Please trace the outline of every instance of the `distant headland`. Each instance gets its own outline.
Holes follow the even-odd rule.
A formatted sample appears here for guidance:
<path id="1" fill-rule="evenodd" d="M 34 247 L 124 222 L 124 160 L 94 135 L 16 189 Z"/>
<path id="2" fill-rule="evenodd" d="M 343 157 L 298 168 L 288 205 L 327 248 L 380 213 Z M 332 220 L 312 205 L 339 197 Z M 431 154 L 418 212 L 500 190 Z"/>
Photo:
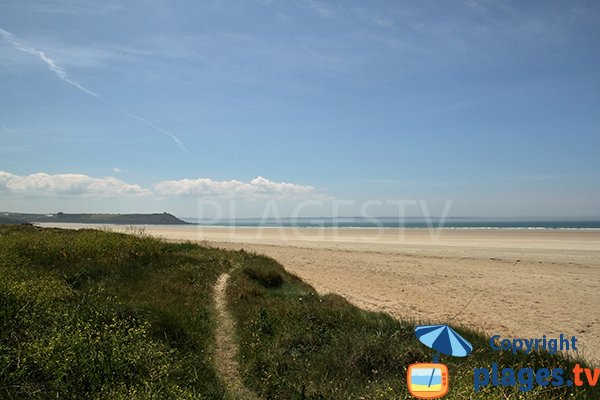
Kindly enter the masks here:
<path id="1" fill-rule="evenodd" d="M 49 214 L 38 214 L 22 213 L 0 212 L 0 224 L 14 224 L 51 222 L 60 223 L 78 223 L 101 224 L 134 225 L 184 225 L 188 223 L 167 212 L 162 213 L 142 214 L 107 214 L 85 213 L 65 213 L 61 212 Z"/>

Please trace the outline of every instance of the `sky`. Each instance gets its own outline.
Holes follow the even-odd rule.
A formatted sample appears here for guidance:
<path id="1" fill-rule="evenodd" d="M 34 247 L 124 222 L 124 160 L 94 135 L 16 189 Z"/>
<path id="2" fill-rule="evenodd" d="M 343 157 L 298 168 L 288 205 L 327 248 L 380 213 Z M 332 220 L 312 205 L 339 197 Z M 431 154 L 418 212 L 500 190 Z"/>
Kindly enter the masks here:
<path id="1" fill-rule="evenodd" d="M 600 3 L 593 1 L 327 1 L 323 0 L 163 1 L 39 1 L 3 0 L 0 4 L 0 210 L 18 212 L 170 212 L 182 217 L 222 216 L 251 217 L 265 216 L 410 215 L 435 215 L 491 217 L 600 217 Z"/>

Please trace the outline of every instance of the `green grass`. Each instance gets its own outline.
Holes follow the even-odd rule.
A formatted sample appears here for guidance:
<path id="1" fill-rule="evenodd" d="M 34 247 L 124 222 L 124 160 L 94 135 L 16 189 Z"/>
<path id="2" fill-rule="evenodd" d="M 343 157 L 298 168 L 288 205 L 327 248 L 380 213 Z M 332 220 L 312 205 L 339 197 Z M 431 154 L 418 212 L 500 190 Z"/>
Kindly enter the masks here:
<path id="1" fill-rule="evenodd" d="M 362 311 L 336 295 L 319 296 L 314 289 L 286 272 L 275 261 L 259 255 L 245 254 L 242 268 L 234 272 L 228 290 L 228 298 L 236 318 L 241 348 L 240 359 L 247 385 L 266 398 L 281 399 L 384 399 L 411 398 L 406 388 L 406 367 L 415 362 L 430 362 L 433 354 L 414 337 L 414 324 L 396 320 L 385 314 Z M 559 355 L 550 355 L 544 352 L 525 355 L 490 351 L 487 336 L 471 330 L 459 329 L 460 333 L 474 345 L 475 350 L 469 357 L 461 358 L 442 357 L 441 361 L 449 366 L 450 391 L 446 399 L 563 399 L 567 398 L 600 399 L 599 390 L 588 387 L 584 389 L 539 387 L 525 394 L 516 388 L 499 388 L 488 387 L 476 393 L 473 389 L 473 372 L 475 367 L 490 367 L 493 361 L 502 367 L 563 368 L 570 371 L 577 362 Z"/>
<path id="2" fill-rule="evenodd" d="M 212 287 L 218 275 L 230 268 L 234 253 L 186 244 L 168 244 L 153 238 L 97 231 L 75 231 L 40 229 L 29 227 L 1 227 L 0 232 L 0 398 L 122 399 L 173 398 L 215 399 L 225 397 L 225 390 L 213 367 L 214 317 L 212 299 Z"/>
<path id="3" fill-rule="evenodd" d="M 232 399 L 215 369 L 214 341 L 216 321 L 213 299 L 213 287 L 220 273 L 231 272 L 227 294 L 230 309 L 236 321 L 240 351 L 241 372 L 246 385 L 266 399 L 386 399 L 409 398 L 405 385 L 407 365 L 431 360 L 432 353 L 416 340 L 413 323 L 396 320 L 385 314 L 362 311 L 336 295 L 319 296 L 312 287 L 286 272 L 273 259 L 249 253 L 220 250 L 189 243 L 167 243 L 141 234 L 129 235 L 93 230 L 76 231 L 18 226 L 1 226 L 0 231 L 0 399 Z M 524 395 L 515 388 L 489 388 L 473 393 L 473 369 L 497 362 L 500 366 L 571 369 L 576 361 L 557 355 L 538 353 L 529 356 L 492 352 L 484 335 L 465 329 L 459 330 L 475 347 L 474 354 L 465 358 L 441 358 L 449 366 L 451 387 L 448 399 L 530 399 L 600 398 L 597 390 L 569 388 L 538 388 Z"/>

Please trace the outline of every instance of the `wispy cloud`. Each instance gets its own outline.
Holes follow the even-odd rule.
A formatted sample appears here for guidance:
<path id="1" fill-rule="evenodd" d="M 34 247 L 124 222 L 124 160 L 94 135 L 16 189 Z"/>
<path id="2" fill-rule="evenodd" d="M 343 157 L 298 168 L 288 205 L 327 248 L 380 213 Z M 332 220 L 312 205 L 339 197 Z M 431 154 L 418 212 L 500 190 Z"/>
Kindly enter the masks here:
<path id="1" fill-rule="evenodd" d="M 140 196 L 152 195 L 150 191 L 135 184 L 129 184 L 113 177 L 95 178 L 81 174 L 49 174 L 41 172 L 25 176 L 21 176 L 6 172 L 0 170 L 0 192 L 7 192 L 17 194 L 52 196 L 72 196 L 95 197 Z"/>
<path id="2" fill-rule="evenodd" d="M 175 143 L 178 148 L 185 152 L 189 152 L 184 144 L 178 137 L 164 129 L 154 124 L 142 117 L 134 114 L 119 106 L 110 102 L 108 103 L 117 108 L 122 112 L 128 116 L 135 119 L 156 130 L 170 137 Z"/>
<path id="3" fill-rule="evenodd" d="M 19 39 L 12 33 L 0 28 L 0 36 L 13 47 L 20 51 L 36 56 L 44 62 L 50 71 L 51 71 L 59 78 L 65 82 L 75 87 L 85 93 L 96 98 L 100 99 L 100 97 L 97 93 L 87 88 L 81 84 L 71 79 L 68 75 L 66 70 L 58 65 L 58 63 L 44 52 L 34 47 Z M 171 138 L 175 143 L 177 147 L 183 151 L 188 151 L 183 142 L 174 134 L 140 116 L 131 113 L 122 107 L 104 99 L 100 100 L 116 108 L 126 115 L 135 119 L 161 133 Z"/>
<path id="4" fill-rule="evenodd" d="M 39 57 L 55 75 L 65 82 L 94 97 L 98 97 L 98 94 L 86 88 L 77 82 L 69 78 L 67 73 L 64 69 L 57 65 L 57 63 L 42 51 L 19 40 L 11 33 L 1 28 L 0 29 L 0 35 L 10 44 L 16 49 L 23 52 Z"/>
<path id="5" fill-rule="evenodd" d="M 259 176 L 247 182 L 243 182 L 238 180 L 216 181 L 207 178 L 174 180 L 164 181 L 153 186 L 157 193 L 167 196 L 193 196 L 217 198 L 265 199 L 293 200 L 304 199 L 324 199 L 330 197 L 317 192 L 315 188 L 311 186 L 284 182 L 275 182 Z"/>

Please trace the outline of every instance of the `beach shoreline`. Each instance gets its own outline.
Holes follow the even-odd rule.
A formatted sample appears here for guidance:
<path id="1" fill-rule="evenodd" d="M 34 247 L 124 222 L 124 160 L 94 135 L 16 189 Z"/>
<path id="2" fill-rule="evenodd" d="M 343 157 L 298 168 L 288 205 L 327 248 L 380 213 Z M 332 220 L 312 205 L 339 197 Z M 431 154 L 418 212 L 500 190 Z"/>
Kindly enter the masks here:
<path id="1" fill-rule="evenodd" d="M 581 356 L 593 361 L 600 361 L 600 312 L 600 298 L 596 295 L 600 283 L 600 230 L 524 229 L 458 229 L 432 230 L 421 228 L 370 230 L 366 228 L 323 229 L 265 228 L 227 228 L 188 226 L 142 226 L 143 232 L 169 240 L 177 241 L 188 240 L 225 248 L 253 251 L 273 257 L 287 269 L 312 285 L 321 293 L 333 292 L 343 296 L 356 305 L 369 310 L 389 312 L 393 317 L 421 321 L 445 322 L 454 317 L 452 323 L 482 330 L 491 336 L 536 338 L 540 337 L 577 336 Z M 42 226 L 76 229 L 102 227 L 118 231 L 132 230 L 124 226 L 92 226 L 84 224 L 38 224 Z"/>

